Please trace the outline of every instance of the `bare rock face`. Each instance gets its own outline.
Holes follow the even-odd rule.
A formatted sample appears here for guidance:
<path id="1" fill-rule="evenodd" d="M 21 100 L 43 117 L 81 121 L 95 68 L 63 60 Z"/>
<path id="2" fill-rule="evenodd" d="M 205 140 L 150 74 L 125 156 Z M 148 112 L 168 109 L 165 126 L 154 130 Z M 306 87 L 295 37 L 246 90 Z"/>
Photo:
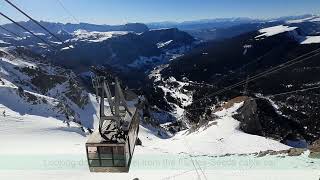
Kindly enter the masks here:
<path id="1" fill-rule="evenodd" d="M 249 99 L 244 102 L 243 108 L 242 106 L 238 111 L 238 114 L 234 115 L 234 118 L 240 121 L 240 129 L 245 132 L 251 134 L 258 135 L 275 139 L 280 141 L 292 147 L 299 148 L 307 148 L 307 145 L 302 146 L 298 146 L 292 145 L 298 142 L 311 142 L 315 141 L 312 138 L 304 128 L 302 124 L 287 117 L 279 113 L 272 105 L 267 99 Z M 290 144 L 288 140 L 295 142 Z"/>
<path id="2" fill-rule="evenodd" d="M 256 101 L 252 99 L 249 99 L 245 101 L 243 106 L 238 110 L 238 114 L 235 115 L 234 118 L 241 122 L 240 125 L 240 129 L 247 133 L 258 135 L 263 135 L 263 131 L 262 126 L 259 120 L 257 105 Z"/>
<path id="3" fill-rule="evenodd" d="M 280 155 L 287 154 L 289 156 L 298 156 L 302 155 L 305 151 L 307 149 L 295 148 L 290 148 L 292 149 L 278 151 L 268 150 L 266 151 L 262 151 L 258 153 L 257 157 L 263 157 L 267 155 Z"/>
<path id="4" fill-rule="evenodd" d="M 310 152 L 309 157 L 311 158 L 315 158 L 320 159 L 320 139 L 316 141 L 309 147 Z"/>
<path id="5" fill-rule="evenodd" d="M 136 145 L 141 146 L 142 146 L 142 142 L 140 138 L 139 137 L 136 141 Z"/>
<path id="6" fill-rule="evenodd" d="M 51 111 L 57 113 L 56 117 L 64 120 L 68 117 L 73 117 L 71 120 L 81 125 L 81 120 L 87 121 L 84 116 L 80 121 L 80 115 L 89 103 L 89 96 L 82 83 L 73 72 L 64 68 L 49 63 L 47 59 L 27 48 L 19 47 L 14 48 L 0 50 L 0 57 L 8 60 L 12 63 L 6 63 L 6 61 L 0 60 L 0 66 L 6 73 L 0 72 L 1 79 L 0 80 L 0 84 L 5 85 L 4 88 L 9 92 L 20 97 L 22 101 L 20 102 L 28 103 L 28 105 L 44 105 Z M 12 83 L 19 88 L 14 88 L 10 85 Z M 28 110 L 30 114 L 33 108 L 31 107 Z M 89 129 L 91 125 L 87 124 L 86 125 Z M 14 110 L 18 111 L 20 110 L 16 109 Z M 39 115 L 43 115 L 41 112 Z"/>
<path id="7" fill-rule="evenodd" d="M 299 156 L 304 153 L 305 149 L 293 148 L 291 148 L 288 152 L 288 156 Z"/>

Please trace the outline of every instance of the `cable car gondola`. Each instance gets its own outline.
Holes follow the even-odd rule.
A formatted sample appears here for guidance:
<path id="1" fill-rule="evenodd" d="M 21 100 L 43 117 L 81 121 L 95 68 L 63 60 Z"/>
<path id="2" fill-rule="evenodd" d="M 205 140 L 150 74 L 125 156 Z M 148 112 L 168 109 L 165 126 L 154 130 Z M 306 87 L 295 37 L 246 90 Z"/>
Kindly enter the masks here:
<path id="1" fill-rule="evenodd" d="M 100 96 L 99 128 L 93 132 L 86 143 L 86 149 L 89 168 L 91 172 L 128 172 L 133 154 L 139 130 L 139 124 L 142 113 L 140 109 L 142 101 L 137 98 L 133 99 L 129 104 L 125 98 L 117 78 L 114 78 L 110 75 L 103 74 L 95 69 L 96 76 L 92 78 L 93 85 L 96 91 L 98 97 Z M 107 116 L 105 112 L 105 94 L 109 103 L 109 111 Z M 114 85 L 114 98 L 111 94 L 110 85 Z"/>

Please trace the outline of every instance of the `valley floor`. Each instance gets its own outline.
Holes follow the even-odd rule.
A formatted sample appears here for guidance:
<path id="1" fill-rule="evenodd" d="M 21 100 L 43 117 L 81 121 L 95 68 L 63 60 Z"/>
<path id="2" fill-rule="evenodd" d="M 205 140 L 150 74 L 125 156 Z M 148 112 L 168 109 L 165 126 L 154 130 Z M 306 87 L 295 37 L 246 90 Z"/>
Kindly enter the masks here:
<path id="1" fill-rule="evenodd" d="M 291 157 L 283 155 L 258 157 L 248 154 L 266 150 L 281 150 L 290 148 L 273 140 L 243 133 L 237 129 L 239 123 L 229 116 L 242 104 L 236 104 L 233 108 L 216 113 L 220 118 L 205 129 L 200 129 L 194 133 L 182 132 L 172 138 L 164 139 L 157 136 L 157 132 L 148 128 L 141 126 L 139 136 L 142 142 L 142 146 L 137 146 L 129 173 L 90 173 L 88 169 L 84 145 L 88 136 L 73 123 L 69 128 L 61 121 L 51 117 L 43 117 L 32 115 L 22 115 L 7 108 L 0 104 L 0 112 L 6 109 L 6 117 L 0 116 L 0 179 L 17 180 L 25 179 L 40 180 L 53 180 L 112 179 L 119 179 L 130 180 L 137 178 L 141 180 L 158 179 L 241 179 L 250 180 L 270 179 L 311 180 L 317 180 L 320 176 L 320 160 L 308 158 L 308 153 L 295 157 Z"/>

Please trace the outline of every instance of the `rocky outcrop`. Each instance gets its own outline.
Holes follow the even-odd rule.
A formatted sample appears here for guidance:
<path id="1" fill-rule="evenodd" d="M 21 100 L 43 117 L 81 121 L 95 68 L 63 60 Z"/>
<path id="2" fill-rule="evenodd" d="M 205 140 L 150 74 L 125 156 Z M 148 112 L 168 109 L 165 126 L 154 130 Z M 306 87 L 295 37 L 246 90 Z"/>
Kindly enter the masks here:
<path id="1" fill-rule="evenodd" d="M 89 96 L 87 92 L 80 81 L 72 71 L 63 68 L 50 63 L 45 59 L 29 50 L 24 48 L 9 48 L 0 50 L 0 75 L 4 80 L 1 79 L 4 91 L 14 96 L 18 96 L 22 101 L 20 102 L 23 106 L 28 105 L 27 112 L 43 116 L 43 112 L 31 110 L 36 107 L 45 107 L 48 111 L 52 111 L 56 117 L 64 121 L 67 117 L 81 124 L 80 119 L 81 114 L 88 113 L 86 107 L 89 103 Z M 10 106 L 10 103 L 2 101 L 5 106 Z M 86 122 L 87 116 L 86 119 L 81 120 L 81 121 Z M 90 127 L 89 123 L 85 124 Z"/>
<path id="2" fill-rule="evenodd" d="M 280 140 L 285 143 L 288 140 L 294 141 L 298 141 L 303 140 L 312 141 L 308 133 L 306 133 L 304 128 L 299 123 L 279 114 L 277 111 L 267 99 L 249 99 L 244 102 L 243 107 L 238 110 L 238 114 L 234 115 L 234 118 L 240 121 L 240 129 L 247 133 L 268 137 L 275 139 Z"/>
<path id="3" fill-rule="evenodd" d="M 240 125 L 240 129 L 247 133 L 259 135 L 263 135 L 263 129 L 259 119 L 259 116 L 257 112 L 258 110 L 256 101 L 252 99 L 249 99 L 245 101 L 243 106 L 238 110 L 238 114 L 234 115 L 234 118 L 241 122 Z"/>
<path id="4" fill-rule="evenodd" d="M 298 156 L 302 155 L 305 151 L 307 149 L 291 148 L 287 150 L 276 151 L 270 150 L 266 151 L 262 151 L 257 154 L 257 157 L 263 157 L 267 155 L 282 155 L 287 154 L 289 156 Z"/>
<path id="5" fill-rule="evenodd" d="M 268 155 L 276 155 L 287 154 L 289 156 L 299 156 L 303 154 L 306 150 L 309 150 L 309 158 L 315 158 L 320 159 L 320 139 L 316 141 L 312 143 L 312 145 L 307 148 L 309 149 L 303 148 L 292 148 L 287 150 L 277 151 L 271 151 L 273 150 L 266 151 L 262 151 L 258 153 L 257 157 L 262 157 Z"/>
<path id="6" fill-rule="evenodd" d="M 316 158 L 320 159 L 320 139 L 316 141 L 309 147 L 310 152 L 309 157 L 312 158 Z"/>

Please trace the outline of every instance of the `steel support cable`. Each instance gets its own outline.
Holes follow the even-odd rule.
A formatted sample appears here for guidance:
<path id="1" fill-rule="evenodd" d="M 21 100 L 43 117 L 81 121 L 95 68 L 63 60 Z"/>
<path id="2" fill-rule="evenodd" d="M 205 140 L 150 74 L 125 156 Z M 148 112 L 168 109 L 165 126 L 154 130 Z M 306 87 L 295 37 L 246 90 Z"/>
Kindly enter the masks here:
<path id="1" fill-rule="evenodd" d="M 39 39 L 40 40 L 44 43 L 55 49 L 56 49 L 56 47 L 52 45 L 48 42 L 42 38 L 38 36 L 31 31 L 29 30 L 25 27 L 20 24 L 12 19 L 1 12 L 0 11 L 0 15 L 4 17 L 21 28 L 28 32 L 32 35 Z"/>
<path id="2" fill-rule="evenodd" d="M 251 65 L 252 64 L 254 64 L 258 62 L 265 57 L 271 53 L 276 48 L 274 47 L 269 50 L 269 51 L 262 55 L 258 57 L 254 60 L 234 70 L 231 71 L 236 72 L 237 72 L 242 70 Z M 224 78 L 218 79 L 219 80 L 215 83 L 218 83 L 226 79 L 225 76 Z"/>
<path id="3" fill-rule="evenodd" d="M 316 56 L 319 55 L 320 48 L 307 53 L 302 55 L 294 59 L 267 70 L 263 72 L 253 76 L 249 78 L 249 80 L 246 79 L 235 84 L 224 88 L 223 89 L 208 95 L 202 98 L 196 100 L 192 103 L 198 102 L 207 98 L 210 97 L 220 94 L 226 91 L 245 84 L 246 82 L 250 82 L 270 74 L 278 71 L 296 64 L 304 61 L 311 58 Z M 313 55 L 312 56 L 313 53 L 317 53 Z M 310 57 L 306 57 L 304 56 L 308 56 Z M 302 58 L 304 59 L 301 59 Z M 300 59 L 302 60 L 299 60 Z"/>
<path id="4" fill-rule="evenodd" d="M 193 156 L 189 154 L 191 160 L 194 164 L 194 160 L 196 162 L 201 172 L 206 180 L 208 180 L 206 175 L 202 168 L 201 167 L 201 166 L 197 160 L 196 157 L 193 161 Z M 188 143 L 186 139 L 182 140 L 185 142 L 185 145 L 189 152 L 190 150 L 192 153 L 192 150 Z M 195 165 L 194 167 L 196 168 Z"/>
<path id="5" fill-rule="evenodd" d="M 27 17 L 32 21 L 39 26 L 44 30 L 46 31 L 51 35 L 62 43 L 64 44 L 64 42 L 58 37 L 50 31 L 45 27 L 42 25 L 37 21 L 30 16 L 18 7 L 8 0 L 3 0 L 5 1 L 17 10 Z"/>
<path id="6" fill-rule="evenodd" d="M 76 19 L 76 16 L 72 14 L 70 10 L 68 10 L 66 6 L 63 4 L 61 0 L 57 0 L 58 3 L 67 14 L 77 23 L 78 23 L 81 29 L 85 29 L 85 25 L 81 24 L 81 23 L 77 17 Z"/>
<path id="7" fill-rule="evenodd" d="M 316 89 L 320 89 L 320 86 L 316 86 L 316 87 L 305 88 L 297 90 L 291 91 L 280 93 L 267 95 L 263 97 L 259 97 L 253 98 L 251 99 L 258 99 L 267 98 L 279 96 L 283 95 L 292 94 L 294 93 L 303 92 Z M 205 109 L 209 109 L 212 107 L 210 106 L 206 106 L 208 107 L 197 108 L 191 109 L 187 109 L 187 111 L 192 111 Z"/>
<path id="8" fill-rule="evenodd" d="M 0 28 L 15 36 L 18 37 L 23 38 L 21 36 L 6 28 L 2 26 L 0 26 Z"/>
<path id="9" fill-rule="evenodd" d="M 67 9 L 61 1 L 62 0 L 57 0 L 58 3 L 71 18 L 72 16 L 72 19 L 76 22 L 80 24 L 80 21 Z"/>

